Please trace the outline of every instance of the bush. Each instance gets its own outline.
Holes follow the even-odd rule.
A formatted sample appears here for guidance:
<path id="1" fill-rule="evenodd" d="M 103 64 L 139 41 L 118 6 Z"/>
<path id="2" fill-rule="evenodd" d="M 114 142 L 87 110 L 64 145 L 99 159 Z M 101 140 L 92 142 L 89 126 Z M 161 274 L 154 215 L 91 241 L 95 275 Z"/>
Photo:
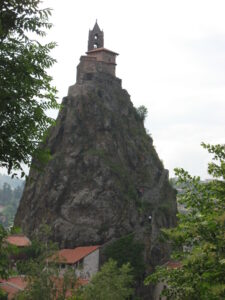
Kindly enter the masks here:
<path id="1" fill-rule="evenodd" d="M 123 264 L 130 263 L 130 264 L 133 269 L 133 273 L 134 277 L 136 280 L 141 279 L 144 273 L 145 269 L 143 255 L 144 246 L 143 244 L 139 242 L 134 240 L 134 236 L 133 234 L 129 234 L 129 235 L 122 237 L 110 245 L 106 247 L 104 253 L 107 259 L 111 258 L 112 259 L 116 261 L 117 261 L 119 267 L 123 265 Z"/>
<path id="2" fill-rule="evenodd" d="M 137 108 L 136 109 L 138 115 L 143 122 L 146 118 L 148 113 L 148 112 L 147 108 L 143 105 L 142 105 Z"/>

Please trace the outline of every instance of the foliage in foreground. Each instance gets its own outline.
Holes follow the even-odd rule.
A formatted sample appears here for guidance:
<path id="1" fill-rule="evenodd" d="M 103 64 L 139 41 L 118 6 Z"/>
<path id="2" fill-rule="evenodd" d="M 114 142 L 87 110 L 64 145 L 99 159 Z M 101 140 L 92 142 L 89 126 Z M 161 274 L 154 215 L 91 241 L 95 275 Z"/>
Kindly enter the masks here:
<path id="1" fill-rule="evenodd" d="M 171 269 L 164 267 L 158 267 L 155 273 L 146 278 L 145 283 L 156 282 L 167 282 L 167 288 L 162 292 L 170 299 L 195 300 L 219 300 L 225 299 L 225 145 L 217 145 L 214 146 L 203 144 L 201 145 L 214 155 L 213 162 L 208 164 L 208 172 L 214 179 L 206 183 L 202 183 L 199 177 L 192 177 L 187 172 L 182 169 L 176 169 L 176 174 L 178 177 L 178 181 L 182 186 L 184 193 L 180 194 L 178 199 L 180 203 L 184 204 L 187 209 L 187 213 L 179 216 L 179 222 L 176 228 L 168 230 L 164 230 L 164 234 L 170 239 L 174 247 L 173 259 L 181 262 L 181 268 Z"/>
<path id="2" fill-rule="evenodd" d="M 68 292 L 73 290 L 77 281 L 73 270 L 67 270 L 63 277 L 60 275 L 59 270 L 57 266 L 46 266 L 46 264 L 41 264 L 41 265 L 33 261 L 28 264 L 30 269 L 29 274 L 26 278 L 27 278 L 27 288 L 23 291 L 17 296 L 17 300 L 38 300 L 42 299 L 55 300 L 55 299 L 60 300 L 64 300 L 68 298 Z"/>
<path id="3" fill-rule="evenodd" d="M 13 170 L 23 170 L 22 164 L 26 164 L 30 165 L 32 156 L 35 156 L 44 161 L 49 157 L 48 153 L 37 149 L 48 127 L 53 124 L 53 120 L 44 113 L 46 109 L 58 107 L 55 97 L 56 91 L 55 87 L 51 86 L 52 77 L 47 74 L 46 70 L 50 68 L 55 61 L 49 54 L 51 50 L 55 47 L 55 43 L 42 44 L 34 38 L 45 36 L 45 29 L 49 29 L 52 25 L 48 21 L 50 14 L 50 9 L 39 9 L 40 0 L 11 0 L 9 1 L 0 1 L 0 166 L 8 168 L 8 174 Z"/>
<path id="4" fill-rule="evenodd" d="M 135 240 L 134 235 L 135 234 L 129 234 L 126 236 L 124 236 L 114 242 L 106 247 L 104 253 L 107 259 L 111 258 L 117 262 L 119 267 L 127 263 L 130 263 L 134 277 L 135 280 L 143 280 L 143 275 L 145 271 L 145 267 L 143 255 L 144 245 L 139 241 Z"/>
<path id="5" fill-rule="evenodd" d="M 133 295 L 133 271 L 129 263 L 123 265 L 119 268 L 117 263 L 111 259 L 103 265 L 100 271 L 94 276 L 89 284 L 83 287 L 78 290 L 79 282 L 76 277 L 73 269 L 68 269 L 62 278 L 57 262 L 48 264 L 47 258 L 51 257 L 55 253 L 57 246 L 50 241 L 51 231 L 48 225 L 42 224 L 36 239 L 32 241 L 32 245 L 24 249 L 13 249 L 14 258 L 17 254 L 17 267 L 18 271 L 26 276 L 27 286 L 25 290 L 20 292 L 16 297 L 17 300 L 38 300 L 43 299 L 56 300 L 63 300 L 67 299 L 76 300 L 101 300 L 106 299 L 111 300 L 124 300 Z M 3 247 L 3 241 L 7 235 L 7 233 L 4 228 L 0 226 L 0 278 L 7 278 L 10 274 L 10 270 L 9 257 L 10 253 L 8 248 Z M 3 293 L 0 289 L 0 298 L 5 299 Z"/>
<path id="6" fill-rule="evenodd" d="M 51 241 L 51 230 L 49 226 L 45 224 L 42 224 L 39 229 L 39 231 L 36 235 L 34 240 L 32 240 L 32 245 L 21 250 L 24 255 L 23 255 L 21 260 L 17 260 L 17 269 L 21 275 L 22 274 L 26 276 L 27 286 L 25 290 L 18 294 L 16 300 L 37 300 L 41 299 L 56 300 L 54 299 L 61 300 L 67 299 L 68 293 L 70 290 L 71 294 L 77 281 L 74 271 L 68 268 L 64 275 L 60 274 L 60 270 L 58 264 L 54 263 L 48 264 L 48 258 L 52 256 L 58 248 L 56 244 Z"/>
<path id="7" fill-rule="evenodd" d="M 128 263 L 123 265 L 119 268 L 116 262 L 111 259 L 104 264 L 99 272 L 95 275 L 93 277 L 90 283 L 81 289 L 80 293 L 72 299 L 75 300 L 124 300 L 128 298 L 133 295 L 133 290 L 132 286 L 133 282 L 132 269 Z"/>

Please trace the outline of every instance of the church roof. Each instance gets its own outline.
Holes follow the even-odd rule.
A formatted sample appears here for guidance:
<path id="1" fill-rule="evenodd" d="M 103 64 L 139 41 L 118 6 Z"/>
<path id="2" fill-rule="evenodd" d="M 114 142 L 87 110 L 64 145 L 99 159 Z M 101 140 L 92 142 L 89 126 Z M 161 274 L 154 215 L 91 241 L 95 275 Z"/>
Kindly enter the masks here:
<path id="1" fill-rule="evenodd" d="M 102 47 L 100 48 L 96 48 L 85 53 L 88 54 L 98 52 L 104 51 L 102 52 L 107 52 L 111 53 L 115 55 L 120 55 L 117 53 L 112 51 Z"/>

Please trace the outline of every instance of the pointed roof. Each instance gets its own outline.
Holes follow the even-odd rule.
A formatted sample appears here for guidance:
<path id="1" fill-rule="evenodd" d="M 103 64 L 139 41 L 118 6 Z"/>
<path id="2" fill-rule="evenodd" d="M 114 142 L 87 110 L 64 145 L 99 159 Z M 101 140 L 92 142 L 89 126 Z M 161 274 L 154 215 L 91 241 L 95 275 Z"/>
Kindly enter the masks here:
<path id="1" fill-rule="evenodd" d="M 97 22 L 97 18 L 94 26 L 92 30 L 93 31 L 101 31 L 99 26 Z"/>

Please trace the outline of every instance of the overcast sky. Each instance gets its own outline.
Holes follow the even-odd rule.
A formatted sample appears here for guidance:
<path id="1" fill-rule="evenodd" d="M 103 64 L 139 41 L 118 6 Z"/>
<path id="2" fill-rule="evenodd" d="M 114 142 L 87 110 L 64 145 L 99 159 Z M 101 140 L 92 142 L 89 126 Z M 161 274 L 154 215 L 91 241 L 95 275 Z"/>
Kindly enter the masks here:
<path id="1" fill-rule="evenodd" d="M 148 109 L 148 117 L 145 122 L 146 128 L 152 135 L 157 152 L 172 176 L 174 167 L 183 167 L 192 174 L 207 178 L 206 165 L 210 157 L 200 145 L 202 141 L 210 143 L 224 143 L 225 119 L 225 1 L 190 0 L 186 1 L 182 0 L 141 0 L 137 1 L 115 0 L 111 1 L 103 0 L 43 0 L 43 6 L 53 8 L 51 22 L 55 25 L 48 33 L 48 40 L 56 41 L 58 46 L 51 54 L 58 60 L 51 72 L 54 79 L 54 83 L 58 90 L 58 101 L 61 102 L 62 97 L 67 95 L 68 87 L 74 84 L 76 79 L 76 69 L 80 56 L 84 54 L 87 49 L 88 32 L 94 25 L 96 18 L 100 27 L 104 31 L 105 47 L 119 53 L 117 61 L 117 77 L 122 78 L 122 85 L 129 93 L 134 106 L 145 105 Z"/>

